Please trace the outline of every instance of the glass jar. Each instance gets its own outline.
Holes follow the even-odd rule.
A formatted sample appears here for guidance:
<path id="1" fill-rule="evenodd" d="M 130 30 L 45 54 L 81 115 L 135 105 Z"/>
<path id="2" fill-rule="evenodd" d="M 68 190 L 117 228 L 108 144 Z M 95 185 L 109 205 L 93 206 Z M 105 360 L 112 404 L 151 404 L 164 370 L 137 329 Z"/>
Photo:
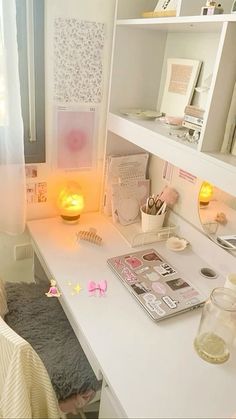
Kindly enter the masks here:
<path id="1" fill-rule="evenodd" d="M 225 288 L 215 288 L 212 292 L 209 299 L 204 305 L 198 333 L 194 341 L 194 347 L 200 357 L 206 361 L 211 363 L 218 364 L 225 362 L 229 359 L 232 348 L 233 341 L 236 335 L 236 292 L 233 290 Z"/>

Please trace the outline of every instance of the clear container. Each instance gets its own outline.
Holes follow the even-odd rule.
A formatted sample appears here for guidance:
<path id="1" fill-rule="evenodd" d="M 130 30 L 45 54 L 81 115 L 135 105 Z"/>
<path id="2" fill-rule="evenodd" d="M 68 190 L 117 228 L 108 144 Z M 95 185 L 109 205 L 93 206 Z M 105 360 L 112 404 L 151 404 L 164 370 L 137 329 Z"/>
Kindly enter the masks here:
<path id="1" fill-rule="evenodd" d="M 229 358 L 232 350 L 233 342 L 236 335 L 236 291 L 226 288 L 215 288 L 212 292 L 209 299 L 204 305 L 198 333 L 194 341 L 194 347 L 200 357 L 206 361 L 211 363 L 218 364 L 226 362 Z"/>

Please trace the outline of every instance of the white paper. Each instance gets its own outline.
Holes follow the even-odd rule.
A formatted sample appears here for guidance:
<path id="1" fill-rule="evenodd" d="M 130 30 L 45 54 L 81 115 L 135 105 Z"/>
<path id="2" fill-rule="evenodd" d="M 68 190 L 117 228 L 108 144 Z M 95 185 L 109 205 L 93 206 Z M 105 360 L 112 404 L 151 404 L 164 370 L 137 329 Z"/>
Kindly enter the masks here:
<path id="1" fill-rule="evenodd" d="M 105 177 L 104 194 L 104 212 L 107 216 L 112 214 L 111 199 L 111 188 L 112 184 L 120 183 L 125 184 L 130 180 L 144 180 L 146 177 L 146 173 L 149 154 L 147 153 L 143 153 L 141 154 L 130 155 L 122 156 L 108 156 L 106 163 Z"/>
<path id="2" fill-rule="evenodd" d="M 114 222 L 118 222 L 123 225 L 128 225 L 140 221 L 140 207 L 145 204 L 147 199 L 149 195 L 150 185 L 150 180 L 145 179 L 143 180 L 131 180 L 125 184 L 113 184 L 111 188 L 112 190 L 112 214 Z"/>

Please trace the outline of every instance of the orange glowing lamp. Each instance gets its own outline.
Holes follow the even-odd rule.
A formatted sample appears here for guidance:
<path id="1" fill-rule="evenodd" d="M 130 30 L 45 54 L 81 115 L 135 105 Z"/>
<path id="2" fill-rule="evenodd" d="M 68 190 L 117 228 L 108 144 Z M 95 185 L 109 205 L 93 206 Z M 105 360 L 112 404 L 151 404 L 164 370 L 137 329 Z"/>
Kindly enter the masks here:
<path id="1" fill-rule="evenodd" d="M 62 219 L 68 222 L 76 222 L 80 219 L 80 215 L 84 208 L 84 198 L 81 192 L 80 186 L 75 182 L 70 182 L 60 191 L 57 203 L 58 208 Z"/>
<path id="2" fill-rule="evenodd" d="M 209 204 L 210 200 L 211 199 L 213 195 L 214 190 L 214 186 L 207 182 L 203 182 L 199 193 L 199 200 L 200 206 L 206 206 Z"/>

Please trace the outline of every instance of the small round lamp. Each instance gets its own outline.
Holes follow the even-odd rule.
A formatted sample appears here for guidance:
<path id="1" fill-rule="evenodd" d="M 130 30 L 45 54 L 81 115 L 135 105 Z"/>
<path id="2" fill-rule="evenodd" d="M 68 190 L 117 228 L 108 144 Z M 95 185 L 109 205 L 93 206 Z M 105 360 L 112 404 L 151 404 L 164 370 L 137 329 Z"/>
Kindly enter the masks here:
<path id="1" fill-rule="evenodd" d="M 204 207 L 208 205 L 213 195 L 214 189 L 213 185 L 207 182 L 203 182 L 199 193 L 199 203 L 201 207 Z"/>
<path id="2" fill-rule="evenodd" d="M 65 187 L 61 190 L 58 197 L 57 204 L 59 211 L 60 215 L 64 221 L 71 223 L 75 223 L 79 220 L 81 212 L 83 211 L 84 205 L 84 198 L 80 187 L 77 182 L 68 182 Z"/>

